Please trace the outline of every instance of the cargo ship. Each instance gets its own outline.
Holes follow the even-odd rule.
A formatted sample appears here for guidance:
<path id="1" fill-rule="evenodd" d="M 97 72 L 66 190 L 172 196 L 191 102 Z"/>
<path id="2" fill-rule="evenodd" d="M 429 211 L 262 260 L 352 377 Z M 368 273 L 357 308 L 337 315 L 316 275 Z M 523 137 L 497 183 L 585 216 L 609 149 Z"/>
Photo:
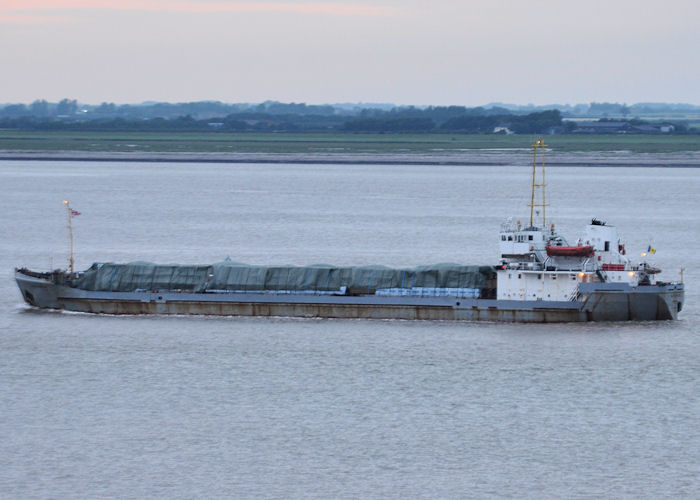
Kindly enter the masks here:
<path id="1" fill-rule="evenodd" d="M 645 260 L 635 263 L 629 258 L 615 226 L 593 218 L 576 242 L 570 243 L 546 221 L 545 144 L 538 139 L 533 145 L 532 185 L 529 224 L 508 220 L 500 227 L 498 264 L 478 266 L 455 264 L 441 264 L 408 268 L 390 268 L 382 266 L 341 267 L 325 265 L 299 266 L 253 266 L 230 261 L 207 265 L 163 265 L 141 262 L 123 263 L 95 263 L 85 271 L 75 272 L 71 241 L 70 269 L 47 272 L 15 269 L 15 278 L 24 300 L 33 307 L 107 314 L 148 314 L 305 317 L 310 318 L 348 318 L 530 322 L 641 321 L 676 320 L 684 302 L 684 283 L 657 281 L 660 270 Z M 75 212 L 65 200 L 69 223 Z"/>

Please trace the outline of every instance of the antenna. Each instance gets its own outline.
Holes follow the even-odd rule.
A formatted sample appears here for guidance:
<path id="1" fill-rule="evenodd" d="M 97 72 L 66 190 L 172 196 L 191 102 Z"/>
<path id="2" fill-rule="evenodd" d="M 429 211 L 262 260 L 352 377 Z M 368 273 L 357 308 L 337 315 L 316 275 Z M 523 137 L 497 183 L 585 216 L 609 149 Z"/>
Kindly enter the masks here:
<path id="1" fill-rule="evenodd" d="M 62 200 L 65 206 L 67 211 L 68 220 L 68 224 L 70 243 L 70 255 L 69 262 L 70 272 L 73 273 L 74 271 L 74 242 L 72 226 L 72 220 L 74 213 L 73 209 L 70 206 L 68 200 Z"/>
<path id="2" fill-rule="evenodd" d="M 549 206 L 546 202 L 545 163 L 545 146 L 544 141 L 540 138 L 535 141 L 531 146 L 533 150 L 532 183 L 530 210 L 530 227 L 534 226 L 535 207 L 542 208 L 542 228 L 546 227 L 546 206 Z M 539 182 L 537 178 L 537 154 L 538 148 L 541 152 L 541 172 Z M 536 203 L 536 193 L 538 187 L 541 194 L 541 203 Z M 539 209 L 536 214 L 539 215 Z"/>

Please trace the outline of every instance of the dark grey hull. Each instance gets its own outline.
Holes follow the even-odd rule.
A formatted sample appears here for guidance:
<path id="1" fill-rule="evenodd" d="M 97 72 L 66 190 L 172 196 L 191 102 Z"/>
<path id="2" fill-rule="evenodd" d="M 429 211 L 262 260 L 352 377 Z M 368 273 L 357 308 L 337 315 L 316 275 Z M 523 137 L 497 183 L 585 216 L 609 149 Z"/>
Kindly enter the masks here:
<path id="1" fill-rule="evenodd" d="M 372 295 L 310 295 L 275 293 L 197 293 L 175 292 L 111 292 L 87 291 L 53 283 L 47 279 L 27 275 L 17 271 L 15 276 L 24 300 L 34 307 L 106 314 L 151 314 L 300 317 L 313 318 L 356 318 L 379 319 L 494 321 L 507 322 L 557 322 L 674 320 L 682 308 L 684 293 L 683 284 L 636 287 L 601 284 L 582 284 L 581 293 L 577 301 L 518 301 L 445 297 L 383 297 Z"/>

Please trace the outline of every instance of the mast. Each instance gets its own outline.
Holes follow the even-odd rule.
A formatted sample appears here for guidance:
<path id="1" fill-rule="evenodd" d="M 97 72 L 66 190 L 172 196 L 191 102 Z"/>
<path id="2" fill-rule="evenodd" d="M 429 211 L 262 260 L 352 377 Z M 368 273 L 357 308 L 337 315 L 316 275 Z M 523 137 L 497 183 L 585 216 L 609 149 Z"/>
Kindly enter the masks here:
<path id="1" fill-rule="evenodd" d="M 70 272 L 73 273 L 74 271 L 74 242 L 72 226 L 72 220 L 74 211 L 70 206 L 68 200 L 62 200 L 67 210 L 68 224 L 70 243 L 70 253 L 69 264 Z"/>
<path id="2" fill-rule="evenodd" d="M 542 228 L 544 229 L 546 225 L 546 206 L 549 206 L 546 202 L 545 163 L 545 145 L 542 139 L 538 139 L 531 146 L 533 150 L 532 179 L 530 213 L 530 227 L 534 227 L 535 206 L 542 209 Z M 537 152 L 539 148 L 541 155 L 541 172 L 539 182 L 537 178 Z M 541 202 L 536 204 L 536 192 L 539 187 Z"/>

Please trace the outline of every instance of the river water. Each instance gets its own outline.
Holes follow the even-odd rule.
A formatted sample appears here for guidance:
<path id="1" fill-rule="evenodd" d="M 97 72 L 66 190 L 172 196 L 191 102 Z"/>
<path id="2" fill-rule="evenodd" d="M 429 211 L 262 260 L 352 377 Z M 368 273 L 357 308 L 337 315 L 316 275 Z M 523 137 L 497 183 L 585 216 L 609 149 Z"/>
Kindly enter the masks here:
<path id="1" fill-rule="evenodd" d="M 548 170 L 548 216 L 574 241 L 592 216 L 617 224 L 632 256 L 654 245 L 654 263 L 664 269 L 661 279 L 674 280 L 685 267 L 686 303 L 679 322 L 525 325 L 483 323 L 187 317 L 120 317 L 37 311 L 24 306 L 12 278 L 13 267 L 64 268 L 69 257 L 64 198 L 82 214 L 74 219 L 76 268 L 86 268 L 94 261 L 216 262 L 227 258 L 253 264 L 315 264 L 412 266 L 440 262 L 496 264 L 498 226 L 509 214 L 526 220 L 530 169 L 521 167 L 162 164 L 0 161 L 1 254 L 0 258 L 0 496 L 7 498 L 100 498 L 104 497 L 241 498 L 491 497 L 628 498 L 692 497 L 700 490 L 700 340 L 700 244 L 700 170 L 668 168 L 552 168 Z"/>

